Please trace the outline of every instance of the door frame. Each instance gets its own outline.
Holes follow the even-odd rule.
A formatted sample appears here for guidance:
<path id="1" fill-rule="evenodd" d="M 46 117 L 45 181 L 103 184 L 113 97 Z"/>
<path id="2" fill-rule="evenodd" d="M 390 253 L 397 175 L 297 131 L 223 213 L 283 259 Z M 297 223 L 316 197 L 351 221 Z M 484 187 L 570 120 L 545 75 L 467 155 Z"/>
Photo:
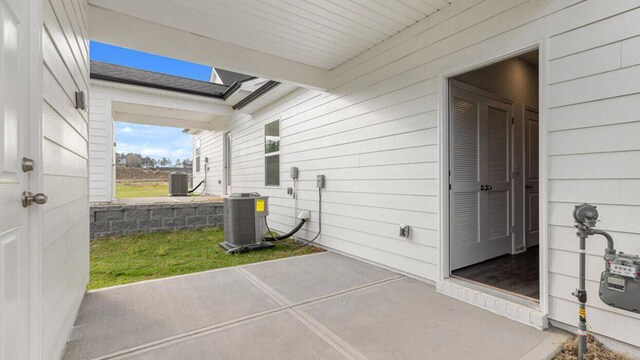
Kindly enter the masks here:
<path id="1" fill-rule="evenodd" d="M 439 241 L 440 249 L 440 268 L 438 279 L 440 283 L 451 276 L 450 262 L 449 201 L 449 85 L 450 79 L 461 74 L 476 70 L 531 51 L 538 50 L 539 61 L 538 70 L 539 100 L 538 104 L 540 129 L 539 134 L 539 192 L 539 222 L 540 234 L 539 245 L 540 259 L 539 266 L 540 288 L 539 308 L 544 314 L 549 314 L 548 265 L 548 235 L 547 206 L 547 147 L 546 134 L 548 114 L 548 100 L 549 88 L 546 81 L 547 76 L 548 38 L 542 38 L 538 40 L 503 49 L 497 52 L 477 57 L 469 62 L 445 69 L 437 76 L 440 112 L 438 119 L 439 139 L 440 148 L 439 155 L 440 168 L 439 181 L 440 205 L 439 203 L 440 219 L 439 227 L 440 231 Z"/>

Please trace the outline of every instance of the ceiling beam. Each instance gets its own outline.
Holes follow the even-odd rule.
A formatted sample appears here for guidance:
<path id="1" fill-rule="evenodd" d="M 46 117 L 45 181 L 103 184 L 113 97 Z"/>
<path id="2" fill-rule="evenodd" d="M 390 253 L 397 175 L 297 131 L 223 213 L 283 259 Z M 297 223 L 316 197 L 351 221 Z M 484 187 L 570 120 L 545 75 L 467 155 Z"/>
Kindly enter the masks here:
<path id="1" fill-rule="evenodd" d="M 216 121 L 205 122 L 192 120 L 179 119 L 133 113 L 114 111 L 114 121 L 121 122 L 159 126 L 194 129 L 216 131 L 222 131 L 227 129 L 230 121 L 227 117 Z"/>
<path id="2" fill-rule="evenodd" d="M 165 26 L 95 6 L 89 6 L 90 24 L 90 36 L 92 40 L 123 47 L 224 69 L 323 91 L 328 89 L 329 72 L 325 70 L 222 41 L 198 35 L 185 31 Z"/>
<path id="3" fill-rule="evenodd" d="M 108 96 L 112 101 L 126 103 L 181 110 L 232 117 L 233 113 L 232 107 L 221 100 L 187 94 L 176 93 L 169 91 L 143 87 L 139 86 L 92 79 L 90 83 L 91 85 L 91 95 L 99 94 Z"/>

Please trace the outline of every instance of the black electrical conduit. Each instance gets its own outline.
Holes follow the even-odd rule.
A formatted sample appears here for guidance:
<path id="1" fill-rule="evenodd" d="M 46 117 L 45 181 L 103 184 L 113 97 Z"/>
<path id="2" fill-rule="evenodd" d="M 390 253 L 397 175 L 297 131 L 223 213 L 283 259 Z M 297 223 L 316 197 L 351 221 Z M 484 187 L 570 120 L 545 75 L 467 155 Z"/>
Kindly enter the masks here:
<path id="1" fill-rule="evenodd" d="M 305 242 L 301 244 L 293 244 L 287 243 L 282 241 L 290 237 L 300 230 L 305 223 L 306 223 L 306 219 L 301 219 L 300 223 L 291 231 L 289 233 L 279 236 L 274 237 L 272 236 L 263 238 L 267 241 L 280 241 L 285 245 L 292 247 L 303 247 L 308 245 L 316 241 L 321 234 L 322 226 L 322 201 L 321 190 L 319 187 L 318 213 L 319 213 L 318 217 L 319 227 L 318 232 L 313 239 L 309 240 L 301 239 Z M 272 230 L 270 230 L 266 217 L 265 220 L 265 224 L 270 235 Z"/>
<path id="2" fill-rule="evenodd" d="M 193 193 L 194 192 L 203 184 L 205 184 L 205 187 L 200 195 L 203 194 L 206 189 L 207 173 L 207 171 L 208 163 L 205 163 L 204 166 L 204 179 L 195 187 L 187 192 L 189 194 Z"/>
<path id="3" fill-rule="evenodd" d="M 265 241 L 279 241 L 284 240 L 292 236 L 298 231 L 302 228 L 306 221 L 306 219 L 301 219 L 297 226 L 288 233 L 283 235 L 275 236 L 269 236 L 264 238 Z M 267 224 L 267 228 L 269 232 L 270 234 L 271 232 Z M 265 219 L 265 225 L 266 223 L 266 217 Z"/>
<path id="4" fill-rule="evenodd" d="M 202 180 L 197 186 L 190 190 L 188 190 L 188 193 L 192 193 L 196 191 L 204 182 L 204 180 Z"/>

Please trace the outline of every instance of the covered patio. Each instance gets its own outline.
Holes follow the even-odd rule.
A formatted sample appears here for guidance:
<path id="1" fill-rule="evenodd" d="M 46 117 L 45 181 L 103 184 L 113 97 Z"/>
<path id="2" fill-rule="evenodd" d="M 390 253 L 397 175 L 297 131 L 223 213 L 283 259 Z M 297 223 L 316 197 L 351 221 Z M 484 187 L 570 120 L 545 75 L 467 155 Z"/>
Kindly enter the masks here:
<path id="1" fill-rule="evenodd" d="M 381 268 L 330 252 L 323 253 L 138 283 L 88 292 L 84 299 L 65 353 L 64 359 L 288 359 L 446 359 L 540 359 L 550 357 L 568 335 L 553 329 L 540 331 L 436 292 L 433 286 Z"/>

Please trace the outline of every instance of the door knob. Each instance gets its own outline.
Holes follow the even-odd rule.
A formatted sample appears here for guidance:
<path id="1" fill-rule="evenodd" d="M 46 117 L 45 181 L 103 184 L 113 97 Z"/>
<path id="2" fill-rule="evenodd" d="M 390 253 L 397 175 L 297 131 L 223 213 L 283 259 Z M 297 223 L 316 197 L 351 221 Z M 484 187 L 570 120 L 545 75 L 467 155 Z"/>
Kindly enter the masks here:
<path id="1" fill-rule="evenodd" d="M 492 190 L 492 186 L 491 185 L 487 185 L 486 188 L 486 190 L 490 190 L 488 191 Z"/>
<path id="2" fill-rule="evenodd" d="M 485 185 L 481 185 L 480 188 L 481 191 L 485 191 L 486 190 L 486 186 Z"/>
<path id="3" fill-rule="evenodd" d="M 39 205 L 43 205 L 47 202 L 48 198 L 45 194 L 41 193 L 33 194 L 31 192 L 25 191 L 22 195 L 22 204 L 25 208 L 35 203 Z"/>
<path id="4" fill-rule="evenodd" d="M 533 187 L 534 186 L 530 184 L 526 184 L 525 187 L 525 189 L 532 189 Z"/>

